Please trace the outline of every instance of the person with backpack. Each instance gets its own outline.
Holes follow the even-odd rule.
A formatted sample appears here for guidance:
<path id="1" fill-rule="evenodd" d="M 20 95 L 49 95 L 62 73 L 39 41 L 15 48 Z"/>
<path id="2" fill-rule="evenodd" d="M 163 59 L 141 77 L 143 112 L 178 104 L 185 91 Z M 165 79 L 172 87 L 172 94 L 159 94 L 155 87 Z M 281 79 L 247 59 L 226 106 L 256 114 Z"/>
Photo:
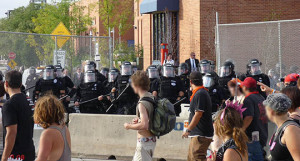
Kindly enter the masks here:
<path id="1" fill-rule="evenodd" d="M 271 138 L 269 143 L 270 147 L 270 153 L 272 157 L 272 161 L 282 160 L 287 161 L 300 161 L 300 139 L 299 141 L 300 135 L 300 125 L 296 121 L 291 119 L 288 115 L 288 110 L 292 107 L 292 102 L 290 98 L 286 95 L 282 93 L 275 93 L 268 96 L 267 98 L 263 103 L 266 109 L 266 113 L 269 120 L 276 124 L 278 128 Z"/>
<path id="2" fill-rule="evenodd" d="M 212 139 L 214 132 L 212 118 L 212 104 L 210 96 L 207 89 L 203 86 L 202 75 L 200 72 L 192 72 L 190 75 L 190 82 L 192 90 L 192 95 L 190 98 L 190 108 L 189 125 L 186 131 L 183 133 L 182 138 L 186 138 L 191 137 L 191 141 L 189 146 L 188 161 L 197 161 L 206 160 L 207 149 L 212 141 Z"/>
<path id="3" fill-rule="evenodd" d="M 137 71 L 136 73 L 131 76 L 131 85 L 135 93 L 138 94 L 140 99 L 137 105 L 136 110 L 137 118 L 133 119 L 131 123 L 125 123 L 124 126 L 125 129 L 137 130 L 137 145 L 134 157 L 133 156 L 133 161 L 148 161 L 152 160 L 153 155 L 156 144 L 156 137 L 150 130 L 152 126 L 152 122 L 154 109 L 152 102 L 141 100 L 145 97 L 150 98 L 154 101 L 154 96 L 150 93 L 148 92 L 150 87 L 150 80 L 147 75 L 146 72 L 141 71 Z"/>

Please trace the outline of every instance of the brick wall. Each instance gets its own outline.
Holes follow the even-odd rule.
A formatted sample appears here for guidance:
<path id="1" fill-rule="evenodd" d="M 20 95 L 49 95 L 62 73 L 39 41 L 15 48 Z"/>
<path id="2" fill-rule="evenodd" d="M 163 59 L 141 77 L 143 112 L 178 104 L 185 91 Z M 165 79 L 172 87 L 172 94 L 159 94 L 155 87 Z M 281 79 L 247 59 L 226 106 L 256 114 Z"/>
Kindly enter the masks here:
<path id="1" fill-rule="evenodd" d="M 214 13 L 219 12 L 219 23 L 231 23 L 252 22 L 272 20 L 300 19 L 300 0 L 180 0 L 179 20 L 179 55 L 180 62 L 182 62 L 189 57 L 190 52 L 195 52 L 198 59 L 211 59 L 215 60 L 215 23 L 216 21 Z M 142 0 L 137 0 L 135 3 L 135 25 L 139 26 L 135 31 L 135 41 L 136 45 L 141 44 L 144 48 L 144 69 L 151 64 L 152 54 L 152 28 L 151 15 L 149 14 L 139 15 L 139 5 Z"/>

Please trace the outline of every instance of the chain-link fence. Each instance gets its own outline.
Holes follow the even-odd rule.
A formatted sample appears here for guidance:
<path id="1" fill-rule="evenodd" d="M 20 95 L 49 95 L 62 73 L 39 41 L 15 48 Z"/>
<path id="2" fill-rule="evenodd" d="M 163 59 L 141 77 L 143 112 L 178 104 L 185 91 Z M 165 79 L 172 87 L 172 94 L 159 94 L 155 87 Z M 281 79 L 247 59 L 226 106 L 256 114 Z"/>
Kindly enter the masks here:
<path id="1" fill-rule="evenodd" d="M 281 78 L 287 74 L 296 72 L 299 73 L 300 53 L 300 19 L 296 20 L 271 21 L 263 22 L 244 23 L 228 24 L 217 24 L 216 29 L 216 46 L 217 64 L 219 68 L 227 60 L 231 60 L 235 63 L 235 68 L 238 73 L 246 73 L 246 66 L 250 59 L 256 58 L 262 62 L 262 71 L 266 73 L 266 74 L 274 72 Z"/>
<path id="2" fill-rule="evenodd" d="M 69 36 L 38 34 L 24 33 L 8 32 L 0 31 L 0 69 L 2 72 L 11 69 L 24 70 L 32 66 L 36 67 L 43 66 L 51 64 L 60 64 L 66 69 L 68 69 L 70 75 L 75 71 L 76 67 L 80 67 L 85 60 L 97 60 L 100 68 L 102 66 L 109 67 L 111 62 L 110 57 L 112 53 L 111 37 L 77 36 Z M 15 53 L 15 58 L 10 57 L 14 55 L 9 53 Z"/>

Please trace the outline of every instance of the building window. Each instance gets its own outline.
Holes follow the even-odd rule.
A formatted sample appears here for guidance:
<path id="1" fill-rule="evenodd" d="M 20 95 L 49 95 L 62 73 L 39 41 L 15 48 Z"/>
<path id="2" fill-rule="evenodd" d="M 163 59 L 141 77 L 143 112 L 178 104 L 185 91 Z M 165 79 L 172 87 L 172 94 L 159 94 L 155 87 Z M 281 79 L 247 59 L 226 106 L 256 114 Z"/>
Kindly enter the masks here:
<path id="1" fill-rule="evenodd" d="M 153 14 L 153 60 L 160 60 L 161 56 L 160 51 L 161 43 L 167 43 L 168 45 L 169 53 L 172 53 L 173 57 L 173 59 L 178 60 L 178 42 L 177 44 L 178 38 L 178 17 L 177 12 L 167 12 L 163 13 L 157 13 Z"/>

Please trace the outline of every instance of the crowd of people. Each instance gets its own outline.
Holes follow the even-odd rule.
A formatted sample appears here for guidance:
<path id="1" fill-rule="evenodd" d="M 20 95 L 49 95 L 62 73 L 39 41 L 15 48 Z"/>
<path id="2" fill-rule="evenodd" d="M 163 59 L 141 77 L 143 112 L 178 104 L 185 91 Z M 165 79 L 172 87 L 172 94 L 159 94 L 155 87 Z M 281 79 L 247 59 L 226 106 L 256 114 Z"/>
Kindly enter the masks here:
<path id="1" fill-rule="evenodd" d="M 123 124 L 126 130 L 137 130 L 138 135 L 136 151 L 133 160 L 152 160 L 157 140 L 155 135 L 151 132 L 153 116 L 156 106 L 153 102 L 142 99 L 146 97 L 155 101 L 163 98 L 169 100 L 174 106 L 174 112 L 178 117 L 181 112 L 180 102 L 190 104 L 189 126 L 183 133 L 181 138 L 191 138 L 187 160 L 192 161 L 196 160 L 239 161 L 264 161 L 266 157 L 265 147 L 268 140 L 268 119 L 276 124 L 277 129 L 269 143 L 272 160 L 300 160 L 300 108 L 300 81 L 298 72 L 285 75 L 284 82 L 279 81 L 272 85 L 273 78 L 261 72 L 261 62 L 256 59 L 251 59 L 247 65 L 246 73 L 239 76 L 235 74 L 233 62 L 227 61 L 221 66 L 219 76 L 215 71 L 215 66 L 212 61 L 195 59 L 195 53 L 191 52 L 189 59 L 179 65 L 177 70 L 169 57 L 162 66 L 152 65 L 144 71 L 135 71 L 130 62 L 123 62 L 119 70 L 115 68 L 102 68 L 99 72 L 94 61 L 86 61 L 82 69 L 78 68 L 72 80 L 60 65 L 47 65 L 39 78 L 35 72 L 35 68 L 30 68 L 30 74 L 26 80 L 26 90 L 22 84 L 22 74 L 17 71 L 10 71 L 6 73 L 3 85 L 5 92 L 0 92 L 7 95 L 7 100 L 2 109 L 4 133 L 4 150 L 1 159 L 5 161 L 9 158 L 20 158 L 24 160 L 35 160 L 35 154 L 33 142 L 33 122 L 39 123 L 45 130 L 40 139 L 40 146 L 37 160 L 71 160 L 71 140 L 69 131 L 65 123 L 64 113 L 122 114 L 138 116 L 132 122 Z M 283 90 L 279 90 L 279 86 L 284 86 Z M 29 99 L 25 94 L 29 91 Z M 74 98 L 74 105 L 70 102 Z"/>

